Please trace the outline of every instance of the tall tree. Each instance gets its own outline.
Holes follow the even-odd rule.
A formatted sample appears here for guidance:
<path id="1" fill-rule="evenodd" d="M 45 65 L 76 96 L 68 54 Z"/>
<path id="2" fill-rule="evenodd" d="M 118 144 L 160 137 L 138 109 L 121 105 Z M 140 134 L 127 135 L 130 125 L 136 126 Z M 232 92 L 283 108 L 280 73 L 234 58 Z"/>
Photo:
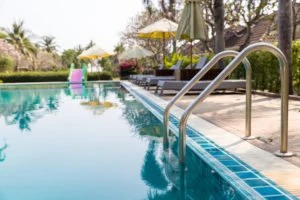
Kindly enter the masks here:
<path id="1" fill-rule="evenodd" d="M 7 42 L 13 45 L 17 51 L 18 51 L 22 54 L 27 58 L 33 62 L 34 62 L 34 57 L 36 56 L 37 50 L 35 46 L 31 43 L 30 39 L 26 36 L 26 32 L 24 28 L 24 21 L 19 21 L 21 22 L 14 22 L 11 30 L 7 30 L 7 34 L 8 33 L 6 38 Z M 18 69 L 18 65 L 16 65 L 15 70 L 16 72 Z"/>
<path id="2" fill-rule="evenodd" d="M 92 47 L 96 44 L 92 39 L 85 48 L 85 50 L 86 50 Z"/>
<path id="3" fill-rule="evenodd" d="M 229 24 L 241 23 L 245 24 L 246 28 L 246 38 L 243 43 L 240 47 L 240 51 L 241 50 L 246 47 L 250 44 L 250 39 L 253 33 L 252 27 L 260 20 L 266 17 L 274 9 L 277 3 L 277 0 L 258 0 L 260 1 L 254 0 L 227 0 L 226 5 L 226 16 L 228 19 Z"/>
<path id="4" fill-rule="evenodd" d="M 213 8 L 214 6 L 214 14 L 215 32 L 215 52 L 218 53 L 224 50 L 225 49 L 224 30 L 224 4 L 223 0 L 215 0 L 214 3 Z"/>
<path id="5" fill-rule="evenodd" d="M 122 43 L 118 43 L 118 44 L 114 46 L 114 52 L 118 55 L 123 52 L 124 52 L 125 48 L 123 43 L 121 42 Z"/>
<path id="6" fill-rule="evenodd" d="M 297 27 L 299 26 L 300 20 L 300 0 L 293 0 L 292 4 L 292 8 L 293 24 L 293 28 L 292 39 L 294 40 L 296 39 Z"/>
<path id="7" fill-rule="evenodd" d="M 42 38 L 41 47 L 43 50 L 47 52 L 52 54 L 56 53 L 57 49 L 57 46 L 55 42 L 55 38 L 54 37 L 46 36 Z"/>
<path id="8" fill-rule="evenodd" d="M 127 46 L 132 46 L 136 44 L 137 44 L 150 50 L 154 53 L 155 57 L 158 58 L 159 56 L 162 52 L 162 42 L 158 40 L 148 39 L 147 38 L 143 39 L 137 39 L 136 35 L 137 31 L 146 26 L 153 23 L 161 18 L 161 12 L 157 9 L 154 8 L 152 11 L 153 12 L 150 18 L 147 12 L 147 11 L 142 12 L 131 19 L 126 28 L 122 33 L 121 38 L 122 43 L 126 45 Z M 157 63 L 159 59 L 154 59 L 152 61 L 153 66 L 157 65 Z"/>
<path id="9" fill-rule="evenodd" d="M 79 67 L 81 65 L 81 61 L 78 58 L 78 57 L 84 50 L 84 48 L 80 45 L 76 47 L 76 48 L 64 50 L 61 56 L 62 62 L 65 67 L 69 67 L 71 63 L 75 64 L 75 67 Z"/>
<path id="10" fill-rule="evenodd" d="M 159 3 L 159 11 L 160 11 L 162 16 L 170 20 L 175 22 L 177 21 L 176 17 L 177 17 L 178 12 L 176 12 L 176 6 L 178 2 L 175 0 L 160 0 Z M 153 0 L 142 0 L 144 5 L 145 5 L 146 10 L 148 11 L 151 16 L 152 14 L 154 9 L 153 6 Z M 176 52 L 177 48 L 176 41 L 175 39 L 173 40 L 172 41 L 173 53 Z"/>
<path id="11" fill-rule="evenodd" d="M 279 47 L 286 57 L 288 61 L 289 69 L 289 93 L 291 94 L 293 93 L 292 80 L 292 29 L 292 0 L 279 0 L 278 17 L 278 33 Z"/>
<path id="12" fill-rule="evenodd" d="M 249 45 L 250 39 L 252 35 L 252 29 L 253 25 L 270 13 L 275 7 L 277 0 L 226 0 L 224 6 L 224 12 L 225 14 L 224 19 L 224 23 L 223 21 L 225 27 L 230 27 L 232 32 L 239 31 L 240 29 L 236 28 L 242 25 L 246 27 L 246 38 L 241 46 L 240 50 Z M 215 9 L 218 4 L 219 0 L 201 0 L 200 2 L 204 12 L 204 18 L 211 34 L 211 40 L 214 41 L 216 40 L 215 37 L 217 35 L 216 30 L 217 29 L 216 24 L 216 19 L 221 15 L 220 11 L 215 11 Z"/>
<path id="13" fill-rule="evenodd" d="M 176 20 L 176 0 L 160 0 L 159 2 L 159 6 L 162 14 L 165 18 L 169 19 L 175 22 Z M 145 7 L 149 13 L 150 14 L 152 14 L 153 9 L 154 5 L 152 0 L 142 0 L 142 1 L 145 6 Z"/>

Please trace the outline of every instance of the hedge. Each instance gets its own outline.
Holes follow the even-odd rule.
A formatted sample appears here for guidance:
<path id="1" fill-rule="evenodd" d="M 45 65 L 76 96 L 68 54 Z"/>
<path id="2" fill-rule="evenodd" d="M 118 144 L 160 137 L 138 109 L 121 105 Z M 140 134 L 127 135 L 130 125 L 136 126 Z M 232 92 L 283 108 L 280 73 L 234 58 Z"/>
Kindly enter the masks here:
<path id="1" fill-rule="evenodd" d="M 0 82 L 7 83 L 11 83 L 30 82 L 66 82 L 70 73 L 67 71 L 61 71 L 59 72 L 20 72 L 4 73 L 0 73 Z M 88 75 L 88 79 L 89 81 L 102 80 L 112 80 L 112 76 L 111 73 L 107 72 L 103 72 L 99 73 L 89 73 Z"/>
<path id="2" fill-rule="evenodd" d="M 266 90 L 271 92 L 280 93 L 280 83 L 281 85 L 280 77 L 279 64 L 277 58 L 272 54 L 267 52 L 259 51 L 251 54 L 247 57 L 251 63 L 253 74 L 253 89 L 262 90 Z M 293 58 L 292 69 L 293 87 L 295 94 L 300 95 L 300 42 L 293 42 L 293 49 L 292 60 Z M 230 77 L 235 79 L 236 78 L 245 78 L 245 71 L 243 66 L 239 66 L 233 73 Z M 225 64 L 229 62 L 226 58 Z"/>

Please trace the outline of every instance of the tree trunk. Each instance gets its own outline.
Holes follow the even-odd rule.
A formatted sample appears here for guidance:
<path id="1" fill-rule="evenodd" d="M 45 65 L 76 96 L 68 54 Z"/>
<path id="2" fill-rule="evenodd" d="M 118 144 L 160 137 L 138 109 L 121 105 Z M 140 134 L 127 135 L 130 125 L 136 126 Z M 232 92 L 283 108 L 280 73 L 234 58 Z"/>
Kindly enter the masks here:
<path id="1" fill-rule="evenodd" d="M 296 40 L 297 24 L 298 11 L 299 13 L 298 9 L 296 12 L 296 0 L 294 0 L 292 3 L 292 25 L 293 23 L 292 27 L 293 25 L 292 39 L 293 41 Z"/>
<path id="2" fill-rule="evenodd" d="M 245 40 L 243 44 L 239 47 L 239 51 L 241 51 L 250 44 L 250 38 L 252 34 L 252 32 L 251 25 L 247 25 L 246 39 Z"/>
<path id="3" fill-rule="evenodd" d="M 290 0 L 279 0 L 278 21 L 278 33 L 279 47 L 286 57 L 288 62 L 289 72 L 289 94 L 293 94 L 292 77 L 292 20 L 292 1 Z"/>
<path id="4" fill-rule="evenodd" d="M 224 51 L 225 47 L 224 32 L 224 5 L 223 0 L 215 0 L 214 3 L 213 8 L 214 6 L 214 13 L 215 31 L 216 35 L 215 40 L 215 53 L 220 53 L 218 52 Z M 219 66 L 220 67 L 222 67 L 222 63 L 220 61 Z"/>

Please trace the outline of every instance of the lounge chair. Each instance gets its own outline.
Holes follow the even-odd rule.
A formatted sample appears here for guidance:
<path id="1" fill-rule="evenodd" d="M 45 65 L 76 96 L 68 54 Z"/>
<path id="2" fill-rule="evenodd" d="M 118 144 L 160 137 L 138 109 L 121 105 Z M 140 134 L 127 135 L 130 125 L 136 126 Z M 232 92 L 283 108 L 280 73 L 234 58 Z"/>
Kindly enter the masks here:
<path id="1" fill-rule="evenodd" d="M 147 78 L 144 84 L 144 88 L 148 90 L 149 90 L 151 86 L 155 86 L 157 85 L 159 81 L 174 81 L 176 80 L 175 76 L 163 76 L 159 77 L 151 77 Z"/>
<path id="2" fill-rule="evenodd" d="M 200 57 L 198 62 L 197 63 L 195 67 L 195 69 L 201 69 L 205 66 L 207 59 L 207 57 Z"/>
<path id="3" fill-rule="evenodd" d="M 137 75 L 132 75 L 130 76 L 130 80 L 131 80 L 138 85 L 142 85 L 141 86 L 145 85 L 147 78 L 152 77 L 170 77 L 169 73 L 170 74 L 172 75 L 170 76 L 174 76 L 174 71 L 175 69 L 179 69 L 182 63 L 182 60 L 178 60 L 176 64 L 171 67 L 170 69 L 162 69 L 163 66 L 161 64 L 158 70 L 155 71 L 161 71 L 163 73 L 158 73 L 156 72 L 156 74 L 161 74 L 160 76 L 152 75 L 145 75 L 141 74 Z M 165 75 L 163 75 L 166 70 L 167 72 L 167 74 Z"/>
<path id="4" fill-rule="evenodd" d="M 137 84 L 149 89 L 149 87 L 157 84 L 158 80 L 175 80 L 175 76 L 174 75 L 176 70 L 180 69 L 181 65 L 183 61 L 182 60 L 178 60 L 175 65 L 174 65 L 169 69 L 167 69 L 169 75 L 170 74 L 169 72 L 171 72 L 172 75 L 160 76 L 146 77 L 142 77 Z M 162 70 L 156 70 L 159 71 L 165 71 L 164 69 Z M 156 74 L 160 74 L 158 73 L 156 72 Z"/>
<path id="5" fill-rule="evenodd" d="M 205 66 L 207 59 L 206 57 L 201 57 L 192 69 L 191 65 L 190 65 L 185 68 L 180 70 L 176 70 L 175 74 L 176 80 L 189 80 L 196 75 L 199 71 L 200 70 Z"/>
<path id="6" fill-rule="evenodd" d="M 166 90 L 175 90 L 177 91 L 182 89 L 189 81 L 176 81 L 164 80 L 160 80 L 162 81 L 158 81 L 155 91 L 156 94 L 159 93 L 159 95 L 162 95 L 165 89 Z M 222 90 L 229 89 L 246 88 L 246 81 L 244 80 L 225 80 L 216 88 Z M 210 80 L 206 80 L 204 81 L 200 81 L 193 86 L 190 91 L 197 91 L 204 90 L 211 82 Z"/>
<path id="7" fill-rule="evenodd" d="M 189 64 L 184 68 L 187 69 L 191 69 L 195 66 L 193 64 Z"/>
<path id="8" fill-rule="evenodd" d="M 180 69 L 180 68 L 182 64 L 183 60 L 178 60 L 175 65 L 174 65 L 169 69 L 177 70 L 175 69 Z"/>
<path id="9" fill-rule="evenodd" d="M 145 75 L 142 74 L 135 76 L 133 80 L 133 82 L 134 82 L 139 85 L 141 81 L 145 80 L 143 79 L 145 78 L 152 77 L 156 77 L 153 75 Z"/>
<path id="10" fill-rule="evenodd" d="M 159 69 L 155 70 L 155 76 L 173 76 L 174 74 L 174 70 L 180 69 L 183 61 L 182 60 L 178 60 L 175 65 L 174 64 L 171 68 L 167 69 Z"/>
<path id="11" fill-rule="evenodd" d="M 178 71 L 180 74 L 180 67 L 182 63 L 183 62 L 179 60 L 172 68 L 175 69 L 177 69 L 176 71 L 174 70 L 174 75 L 172 76 L 166 76 L 154 77 L 148 78 L 150 77 L 144 78 L 143 85 L 145 89 L 149 90 L 151 86 L 156 86 L 159 81 L 175 81 L 176 79 L 179 80 L 176 78 Z M 196 70 L 200 70 L 204 67 L 207 60 L 207 58 L 205 57 L 201 57 L 197 63 L 194 69 L 189 69 L 193 71 Z M 182 70 L 185 71 L 185 69 Z"/>

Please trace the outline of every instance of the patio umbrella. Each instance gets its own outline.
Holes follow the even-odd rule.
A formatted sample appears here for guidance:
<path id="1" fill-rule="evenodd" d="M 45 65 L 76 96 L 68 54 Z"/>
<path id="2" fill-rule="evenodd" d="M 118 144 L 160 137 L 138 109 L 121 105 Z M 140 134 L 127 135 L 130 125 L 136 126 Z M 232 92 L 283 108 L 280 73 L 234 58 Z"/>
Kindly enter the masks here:
<path id="1" fill-rule="evenodd" d="M 89 59 L 93 60 L 94 59 L 98 59 L 108 57 L 112 55 L 110 54 L 97 45 L 95 45 L 86 50 L 81 53 L 78 57 L 80 59 Z M 100 76 L 99 74 L 99 78 L 100 80 Z M 100 71 L 100 69 L 97 70 Z"/>
<path id="2" fill-rule="evenodd" d="M 177 24 L 165 18 L 162 19 L 142 29 L 137 33 L 137 37 L 142 38 L 162 39 L 163 41 L 163 64 L 164 66 L 164 62 L 165 52 L 164 54 L 165 48 L 165 40 L 170 38 L 175 37 L 178 26 Z"/>
<path id="3" fill-rule="evenodd" d="M 80 59 L 97 59 L 107 57 L 112 55 L 110 54 L 97 45 L 95 45 L 90 48 L 82 52 L 78 57 Z"/>
<path id="4" fill-rule="evenodd" d="M 120 53 L 119 58 L 120 60 L 131 59 L 139 59 L 145 57 L 152 56 L 153 54 L 154 53 L 142 47 L 137 45 L 130 49 L 125 51 L 121 54 Z"/>
<path id="5" fill-rule="evenodd" d="M 207 38 L 207 30 L 204 19 L 203 15 L 203 11 L 200 5 L 200 0 L 185 0 L 185 6 L 181 16 L 176 35 L 176 39 L 182 39 L 189 40 L 191 43 L 191 63 L 192 61 L 192 50 L 193 46 L 192 45 L 192 41 L 196 39 L 202 40 L 206 40 Z"/>

